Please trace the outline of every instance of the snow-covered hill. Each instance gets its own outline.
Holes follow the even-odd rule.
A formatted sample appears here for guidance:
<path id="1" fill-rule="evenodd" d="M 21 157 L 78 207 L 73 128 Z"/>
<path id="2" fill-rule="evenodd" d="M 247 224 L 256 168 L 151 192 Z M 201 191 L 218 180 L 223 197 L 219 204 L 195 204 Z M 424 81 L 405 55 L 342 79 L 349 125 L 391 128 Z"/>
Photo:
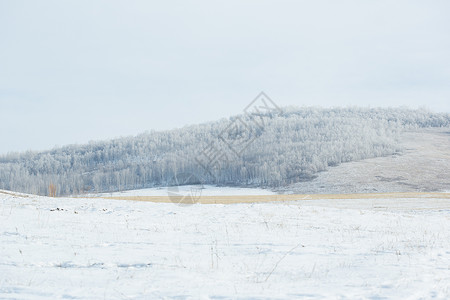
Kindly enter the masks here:
<path id="1" fill-rule="evenodd" d="M 313 179 L 322 172 L 342 163 L 377 157 L 400 154 L 403 148 L 398 141 L 403 130 L 421 128 L 448 127 L 450 123 L 450 114 L 400 108 L 334 108 L 330 109 L 312 108 L 286 108 L 276 113 L 238 115 L 226 120 L 190 126 L 175 130 L 145 133 L 135 137 L 119 138 L 114 140 L 93 142 L 83 145 L 71 145 L 40 152 L 12 153 L 0 156 L 0 189 L 5 189 L 42 195 L 64 195 L 131 190 L 142 188 L 198 183 L 250 187 L 280 187 Z"/>
<path id="2" fill-rule="evenodd" d="M 376 206 L 371 199 L 348 201 L 344 200 L 296 201 L 288 203 L 259 203 L 251 204 L 178 206 L 173 204 L 82 198 L 50 198 L 34 196 L 25 197 L 0 192 L 0 299 L 74 299 L 175 298 L 179 299 L 266 298 L 345 298 L 349 299 L 362 298 L 428 298 L 445 299 L 450 297 L 450 199 L 402 199 L 377 199 Z M 426 207 L 414 205 L 417 201 L 427 201 Z"/>

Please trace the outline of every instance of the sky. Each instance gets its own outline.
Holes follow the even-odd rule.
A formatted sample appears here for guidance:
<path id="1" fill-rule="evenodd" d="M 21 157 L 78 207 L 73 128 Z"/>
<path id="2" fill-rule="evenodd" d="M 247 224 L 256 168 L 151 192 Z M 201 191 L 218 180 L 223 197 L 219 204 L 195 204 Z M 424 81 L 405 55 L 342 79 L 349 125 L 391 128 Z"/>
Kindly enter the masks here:
<path id="1" fill-rule="evenodd" d="M 145 131 L 171 129 L 237 115 L 263 90 L 279 106 L 362 106 L 366 107 L 393 106 L 424 107 L 436 112 L 450 112 L 450 1 L 315 1 L 254 0 L 226 1 L 14 1 L 0 0 L 0 154 L 14 151 L 41 150 L 64 145 L 138 134 Z"/>

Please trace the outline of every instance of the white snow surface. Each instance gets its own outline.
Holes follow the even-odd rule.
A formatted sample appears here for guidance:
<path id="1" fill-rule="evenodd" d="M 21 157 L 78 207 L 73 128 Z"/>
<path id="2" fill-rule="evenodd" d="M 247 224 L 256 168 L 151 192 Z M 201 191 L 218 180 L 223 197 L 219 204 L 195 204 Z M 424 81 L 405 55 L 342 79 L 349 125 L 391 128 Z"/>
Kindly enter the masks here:
<path id="1" fill-rule="evenodd" d="M 318 299 L 341 299 L 428 298 L 445 299 L 450 297 L 450 213 L 448 200 L 441 199 L 437 208 L 433 207 L 433 199 L 416 199 L 430 202 L 420 209 L 408 208 L 408 203 L 414 203 L 415 199 L 404 200 L 402 210 L 388 208 L 396 199 L 377 200 L 377 207 L 384 201 L 383 210 L 375 209 L 369 200 L 344 200 L 354 204 L 335 206 L 337 200 L 321 200 L 316 207 L 313 201 L 297 201 L 286 203 L 271 203 L 179 206 L 172 204 L 84 198 L 51 198 L 34 196 L 22 197 L 0 193 L 0 299 L 206 299 L 283 299 L 287 298 Z"/>
<path id="2" fill-rule="evenodd" d="M 185 186 L 163 187 L 151 188 L 145 189 L 131 190 L 118 192 L 97 194 L 87 195 L 90 196 L 157 196 L 168 196 L 170 191 L 171 192 L 177 191 L 181 194 L 189 193 L 193 189 L 197 190 L 201 189 L 201 195 L 208 196 L 215 196 L 252 195 L 272 195 L 277 193 L 271 191 L 271 190 L 259 188 L 251 188 L 229 187 L 219 187 L 211 185 L 183 185 Z"/>

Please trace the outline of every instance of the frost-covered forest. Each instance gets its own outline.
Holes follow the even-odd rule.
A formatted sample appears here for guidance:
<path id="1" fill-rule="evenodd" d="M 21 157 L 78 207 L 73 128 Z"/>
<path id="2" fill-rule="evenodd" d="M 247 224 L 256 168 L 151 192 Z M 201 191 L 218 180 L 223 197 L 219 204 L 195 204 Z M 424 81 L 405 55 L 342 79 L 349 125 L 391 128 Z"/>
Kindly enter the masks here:
<path id="1" fill-rule="evenodd" d="M 201 182 L 207 184 L 251 186 L 278 186 L 313 178 L 316 173 L 343 162 L 387 155 L 400 151 L 398 140 L 399 135 L 404 129 L 450 126 L 450 115 L 434 113 L 424 110 L 412 110 L 404 108 L 335 108 L 331 109 L 313 108 L 284 108 L 282 112 L 259 115 L 241 115 L 210 123 L 188 126 L 175 130 L 145 133 L 134 137 L 127 137 L 106 141 L 91 142 L 84 145 L 71 145 L 42 152 L 10 153 L 0 157 L 0 189 L 46 195 L 53 192 L 57 195 L 78 194 L 88 192 L 104 192 Z"/>

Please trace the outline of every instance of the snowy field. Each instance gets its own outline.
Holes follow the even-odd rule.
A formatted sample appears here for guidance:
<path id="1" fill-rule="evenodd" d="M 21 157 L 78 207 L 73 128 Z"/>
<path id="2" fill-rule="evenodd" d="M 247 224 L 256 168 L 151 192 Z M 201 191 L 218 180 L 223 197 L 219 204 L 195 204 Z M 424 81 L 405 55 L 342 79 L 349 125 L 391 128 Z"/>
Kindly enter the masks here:
<path id="1" fill-rule="evenodd" d="M 151 188 L 118 192 L 98 194 L 93 194 L 88 196 L 114 196 L 112 197 L 123 196 L 168 196 L 169 193 L 177 192 L 181 194 L 185 194 L 190 193 L 191 190 L 196 189 L 201 189 L 201 195 L 206 196 L 216 196 L 220 195 L 224 196 L 233 195 L 271 195 L 276 194 L 269 189 L 253 188 L 227 187 L 220 187 L 209 185 L 186 185 L 184 186 Z"/>
<path id="2" fill-rule="evenodd" d="M 81 198 L 20 197 L 0 192 L 0 299 L 151 299 L 165 298 L 188 299 L 244 299 L 267 298 L 342 299 L 427 298 L 446 299 L 450 297 L 450 199 L 401 199 L 377 199 L 377 206 L 371 199 L 346 201 L 348 205 L 338 205 L 340 200 L 300 201 L 285 203 L 271 203 L 179 206 L 174 204 Z"/>

